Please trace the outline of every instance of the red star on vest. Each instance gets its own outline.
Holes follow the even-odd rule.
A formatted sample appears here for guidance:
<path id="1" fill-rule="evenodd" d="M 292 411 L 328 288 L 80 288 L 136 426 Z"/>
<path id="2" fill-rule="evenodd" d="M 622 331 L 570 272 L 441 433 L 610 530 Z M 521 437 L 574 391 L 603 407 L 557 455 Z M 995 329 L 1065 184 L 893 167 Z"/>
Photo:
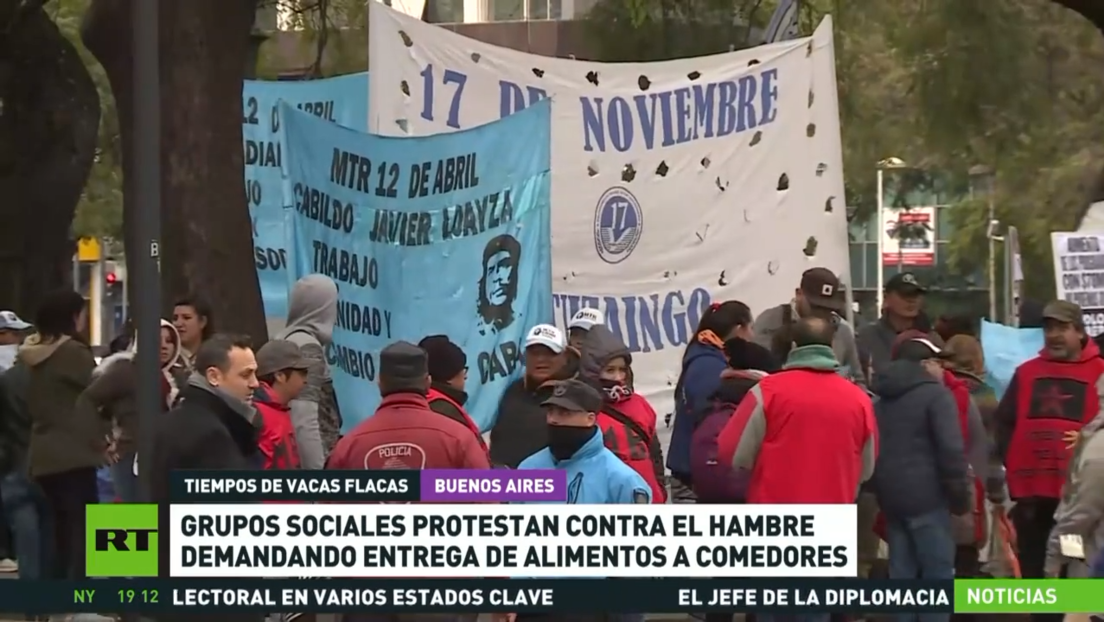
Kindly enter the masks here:
<path id="1" fill-rule="evenodd" d="M 1063 415 L 1065 411 L 1064 403 L 1075 396 L 1063 393 L 1060 387 L 1056 384 L 1052 384 L 1039 394 L 1038 398 L 1040 414 L 1047 415 Z"/>

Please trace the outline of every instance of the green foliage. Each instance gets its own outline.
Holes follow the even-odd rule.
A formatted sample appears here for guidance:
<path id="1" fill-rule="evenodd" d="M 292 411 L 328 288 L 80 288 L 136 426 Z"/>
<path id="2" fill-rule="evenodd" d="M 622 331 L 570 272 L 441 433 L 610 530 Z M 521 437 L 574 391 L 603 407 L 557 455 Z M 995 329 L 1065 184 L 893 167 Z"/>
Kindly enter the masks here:
<path id="1" fill-rule="evenodd" d="M 82 17 L 89 4 L 89 0 L 54 0 L 47 5 L 46 9 L 61 31 L 71 42 L 82 58 L 99 91 L 101 110 L 99 140 L 96 157 L 74 219 L 72 230 L 74 237 L 106 237 L 122 240 L 122 209 L 123 189 L 121 137 L 114 99 L 106 74 L 94 57 L 84 47 L 80 37 L 80 25 Z"/>
<path id="2" fill-rule="evenodd" d="M 968 169 L 982 163 L 996 170 L 993 203 L 1002 228 L 1015 225 L 1020 231 L 1027 295 L 1042 298 L 1053 296 L 1053 274 L 1049 232 L 1074 229 L 1104 158 L 1104 85 L 1099 78 L 1104 62 L 1104 42 L 1098 30 L 1081 17 L 1049 0 L 926 0 L 922 2 L 849 2 L 845 0 L 805 0 L 800 28 L 808 35 L 825 14 L 833 14 L 847 199 L 857 218 L 866 219 L 876 208 L 876 162 L 897 156 L 915 168 L 942 172 L 955 185 L 968 186 Z M 686 18 L 665 13 L 665 0 L 602 0 L 592 15 L 592 28 L 609 60 L 649 60 L 699 54 L 703 43 L 684 33 L 664 55 L 655 50 L 658 33 L 674 31 L 669 22 Z M 984 271 L 988 254 L 988 198 L 977 198 L 956 205 L 951 214 L 951 261 L 960 276 Z M 759 26 L 768 19 L 778 2 L 736 2 L 736 14 L 756 13 L 749 23 Z M 735 6 L 712 0 L 691 0 L 689 5 L 711 7 L 719 15 Z"/>

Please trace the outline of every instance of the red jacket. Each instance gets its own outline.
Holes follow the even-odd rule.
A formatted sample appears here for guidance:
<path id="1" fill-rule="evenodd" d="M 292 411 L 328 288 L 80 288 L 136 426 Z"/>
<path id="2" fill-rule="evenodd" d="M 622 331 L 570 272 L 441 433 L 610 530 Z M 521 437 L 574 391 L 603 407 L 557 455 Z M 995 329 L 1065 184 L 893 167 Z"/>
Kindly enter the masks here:
<path id="1" fill-rule="evenodd" d="M 279 402 L 269 385 L 262 382 L 254 394 L 254 403 L 263 420 L 263 425 L 258 438 L 258 447 L 265 458 L 264 469 L 269 470 L 299 469 L 301 465 L 296 440 L 294 427 L 291 421 L 289 407 Z"/>
<path id="2" fill-rule="evenodd" d="M 462 424 L 430 410 L 426 397 L 415 393 L 395 393 L 385 397 L 373 416 L 361 422 L 338 442 L 328 459 L 327 469 L 491 469 L 487 454 L 470 430 Z"/>
<path id="3" fill-rule="evenodd" d="M 453 406 L 462 416 L 465 424 L 468 428 L 476 437 L 479 444 L 486 453 L 488 450 L 487 446 L 478 427 L 474 422 L 461 404 L 446 394 L 434 388 L 429 388 L 427 396 L 427 403 L 431 403 L 437 400 L 444 400 Z"/>
<path id="4" fill-rule="evenodd" d="M 1009 438 L 1005 461 L 1007 472 L 1006 477 L 1010 495 L 1014 499 L 1034 497 L 1060 499 L 1071 453 L 1062 435 L 1078 430 L 1097 415 L 1102 397 L 1098 384 L 1104 371 L 1104 362 L 1095 343 L 1090 339 L 1083 349 L 1080 359 L 1074 362 L 1061 361 L 1048 358 L 1045 349 L 1036 357 L 1019 366 L 998 409 L 997 419 L 1002 419 L 1011 414 L 1011 421 L 1002 422 L 1013 429 L 1002 433 Z"/>
<path id="5" fill-rule="evenodd" d="M 659 446 L 655 443 L 657 414 L 645 398 L 634 392 L 629 398 L 607 405 L 597 418 L 597 422 L 602 431 L 604 444 L 610 451 L 644 478 L 652 489 L 652 503 L 664 504 L 667 499 L 666 489 L 661 480 L 662 472 L 662 465 L 654 450 Z M 610 412 L 614 408 L 637 425 L 644 434 L 644 439 L 638 431 Z"/>
<path id="6" fill-rule="evenodd" d="M 751 471 L 746 502 L 757 504 L 839 504 L 855 502 L 861 482 L 872 473 L 876 451 L 876 427 L 871 400 L 863 390 L 839 375 L 817 356 L 804 357 L 824 366 L 796 367 L 792 363 L 783 371 L 766 377 L 749 391 L 718 437 L 718 460 Z"/>

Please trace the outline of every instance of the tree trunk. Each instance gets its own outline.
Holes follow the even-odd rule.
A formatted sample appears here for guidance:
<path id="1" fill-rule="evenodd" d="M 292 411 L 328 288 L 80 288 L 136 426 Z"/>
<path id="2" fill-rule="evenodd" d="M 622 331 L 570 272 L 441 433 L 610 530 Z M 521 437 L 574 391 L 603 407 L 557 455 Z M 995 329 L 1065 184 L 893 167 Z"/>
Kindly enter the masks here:
<path id="1" fill-rule="evenodd" d="M 69 236 L 73 217 L 94 159 L 99 130 L 100 104 L 96 87 L 77 52 L 41 7 L 41 3 L 0 0 L 0 198 L 0 307 L 31 316 L 42 297 L 52 289 L 72 285 L 72 258 L 76 248 Z"/>
<path id="2" fill-rule="evenodd" d="M 253 255 L 251 226 L 244 191 L 241 122 L 241 91 L 257 0 L 191 0 L 161 2 L 160 29 L 162 123 L 161 146 L 162 182 L 162 298 L 167 311 L 175 298 L 194 293 L 210 302 L 218 330 L 250 334 L 258 345 L 268 338 Z M 131 0 L 92 0 L 83 28 L 85 44 L 105 68 L 115 94 L 124 146 L 124 225 L 127 248 L 140 248 L 133 229 L 135 209 L 133 198 L 133 124 L 134 106 L 132 77 Z"/>

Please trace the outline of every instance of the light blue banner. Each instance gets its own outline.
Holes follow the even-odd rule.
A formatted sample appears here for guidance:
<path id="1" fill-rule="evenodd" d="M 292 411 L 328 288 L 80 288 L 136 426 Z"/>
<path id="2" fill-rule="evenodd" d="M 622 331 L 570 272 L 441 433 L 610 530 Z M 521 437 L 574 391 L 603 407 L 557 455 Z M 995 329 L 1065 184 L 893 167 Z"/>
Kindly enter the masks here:
<path id="1" fill-rule="evenodd" d="M 1037 356 L 1044 345 L 1043 330 L 1036 328 L 1016 328 L 1000 324 L 992 323 L 983 320 L 981 328 L 981 340 L 987 371 L 986 381 L 995 391 L 999 399 L 1003 395 L 1010 382 L 1017 367 L 1028 360 Z"/>
<path id="2" fill-rule="evenodd" d="M 430 334 L 447 334 L 468 356 L 467 409 L 482 430 L 490 429 L 503 391 L 521 374 L 522 337 L 536 324 L 552 321 L 549 176 L 550 102 L 545 100 L 505 119 L 467 131 L 416 138 L 380 137 L 347 130 L 282 105 L 287 199 L 289 244 L 295 248 L 289 270 L 292 280 L 314 272 L 330 275 L 340 286 L 338 321 L 328 356 L 346 429 L 374 413 L 381 398 L 375 383 L 379 350 L 398 339 L 416 343 Z"/>
<path id="3" fill-rule="evenodd" d="M 331 122 L 362 131 L 367 129 L 368 72 L 326 79 L 305 81 L 245 81 L 243 87 L 243 139 L 246 193 L 253 224 L 255 260 L 266 316 L 283 322 L 286 318 L 288 285 L 287 270 L 288 261 L 284 228 L 281 159 L 285 152 L 279 142 L 278 102 L 282 99 L 299 109 Z"/>

